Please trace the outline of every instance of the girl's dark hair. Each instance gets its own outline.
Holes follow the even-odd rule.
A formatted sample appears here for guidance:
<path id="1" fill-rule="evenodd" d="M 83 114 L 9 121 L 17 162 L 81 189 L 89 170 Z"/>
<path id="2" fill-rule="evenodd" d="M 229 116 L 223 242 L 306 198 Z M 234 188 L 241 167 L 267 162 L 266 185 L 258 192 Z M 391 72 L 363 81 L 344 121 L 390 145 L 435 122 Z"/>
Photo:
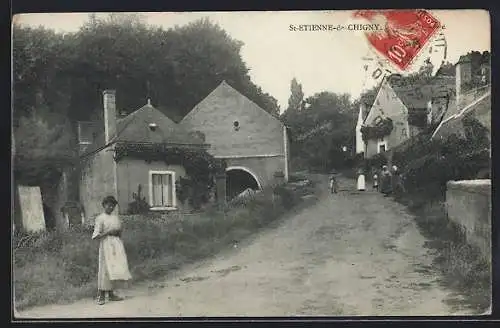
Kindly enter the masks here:
<path id="1" fill-rule="evenodd" d="M 114 196 L 110 196 L 112 195 L 105 197 L 102 202 L 102 206 L 105 206 L 107 204 L 117 205 L 118 203 Z"/>

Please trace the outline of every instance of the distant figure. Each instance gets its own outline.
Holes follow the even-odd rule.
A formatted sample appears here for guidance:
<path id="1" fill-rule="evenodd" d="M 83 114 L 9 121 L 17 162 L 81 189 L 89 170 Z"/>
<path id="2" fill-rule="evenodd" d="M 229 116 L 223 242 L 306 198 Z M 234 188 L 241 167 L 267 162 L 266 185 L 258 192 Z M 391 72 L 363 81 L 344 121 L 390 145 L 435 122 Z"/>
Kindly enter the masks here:
<path id="1" fill-rule="evenodd" d="M 378 190 L 378 176 L 376 170 L 375 172 L 372 179 L 373 183 L 373 190 L 379 191 Z"/>
<path id="2" fill-rule="evenodd" d="M 364 191 L 365 189 L 365 177 L 364 173 L 362 169 L 361 168 L 358 172 L 357 187 L 358 191 Z"/>
<path id="3" fill-rule="evenodd" d="M 329 185 L 331 193 L 333 194 L 338 192 L 338 185 L 337 180 L 334 174 L 333 173 L 330 177 L 330 181 Z"/>
<path id="4" fill-rule="evenodd" d="M 391 173 L 388 168 L 387 165 L 383 165 L 382 170 L 380 191 L 386 196 L 388 196 L 392 191 L 392 182 Z"/>

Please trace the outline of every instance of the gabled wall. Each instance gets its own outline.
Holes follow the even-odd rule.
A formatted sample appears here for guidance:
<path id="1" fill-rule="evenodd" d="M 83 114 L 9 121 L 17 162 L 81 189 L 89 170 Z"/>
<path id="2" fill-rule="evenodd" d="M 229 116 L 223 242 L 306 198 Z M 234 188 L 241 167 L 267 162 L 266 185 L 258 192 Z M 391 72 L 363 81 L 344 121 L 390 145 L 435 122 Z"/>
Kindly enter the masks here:
<path id="1" fill-rule="evenodd" d="M 269 181 L 276 171 L 287 173 L 288 158 L 286 130 L 283 123 L 271 115 L 234 89 L 223 81 L 219 86 L 197 105 L 180 123 L 185 129 L 204 133 L 206 142 L 210 144 L 209 153 L 218 158 L 225 158 L 233 162 L 238 162 L 240 166 L 246 166 L 257 174 L 262 181 Z M 236 121 L 238 126 L 234 127 Z"/>
<path id="2" fill-rule="evenodd" d="M 393 129 L 390 135 L 385 137 L 384 139 L 387 143 L 387 149 L 390 149 L 398 145 L 409 138 L 410 131 L 410 127 L 408 123 L 408 110 L 406 107 L 396 94 L 388 82 L 384 82 L 381 87 L 373 104 L 365 120 L 364 125 L 369 126 L 373 125 L 377 117 L 386 118 L 391 118 L 393 122 Z M 378 153 L 378 147 L 377 149 L 378 140 L 369 140 L 367 144 L 366 157 L 369 158 Z"/>
<path id="3" fill-rule="evenodd" d="M 197 105 L 180 123 L 184 127 L 189 130 L 197 130 L 205 133 L 206 141 L 211 146 L 209 150 L 214 156 L 249 156 L 266 154 L 271 155 L 284 155 L 283 123 L 278 120 L 224 82 Z M 238 122 L 239 128 L 235 129 L 234 122 Z"/>

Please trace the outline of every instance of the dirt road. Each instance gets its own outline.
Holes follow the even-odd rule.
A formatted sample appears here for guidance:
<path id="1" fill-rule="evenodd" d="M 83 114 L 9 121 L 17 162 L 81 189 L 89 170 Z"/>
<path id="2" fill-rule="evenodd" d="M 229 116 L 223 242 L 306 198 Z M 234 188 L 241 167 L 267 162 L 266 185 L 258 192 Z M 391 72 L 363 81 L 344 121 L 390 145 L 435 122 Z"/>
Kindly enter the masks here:
<path id="1" fill-rule="evenodd" d="M 73 304 L 46 306 L 30 309 L 19 314 L 24 318 L 79 318 L 173 316 L 276 316 L 313 315 L 318 316 L 355 315 L 441 315 L 468 314 L 455 312 L 445 304 L 451 292 L 440 286 L 438 273 L 432 270 L 433 253 L 424 246 L 425 239 L 419 232 L 412 218 L 402 206 L 374 191 L 356 192 L 353 180 L 341 180 L 340 193 L 336 195 L 325 193 L 317 204 L 304 210 L 283 222 L 280 226 L 263 232 L 249 243 L 219 255 L 215 259 L 198 264 L 167 278 L 162 282 L 145 284 L 124 292 L 125 300 L 98 306 L 91 300 L 84 300 Z"/>

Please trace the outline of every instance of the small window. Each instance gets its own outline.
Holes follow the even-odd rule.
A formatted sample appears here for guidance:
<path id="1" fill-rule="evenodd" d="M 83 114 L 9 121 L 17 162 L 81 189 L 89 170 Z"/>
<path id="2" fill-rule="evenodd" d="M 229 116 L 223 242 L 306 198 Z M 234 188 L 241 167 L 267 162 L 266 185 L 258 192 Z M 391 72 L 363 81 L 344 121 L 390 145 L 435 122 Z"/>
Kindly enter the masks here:
<path id="1" fill-rule="evenodd" d="M 238 121 L 234 121 L 233 124 L 234 130 L 238 131 L 240 127 L 239 123 Z"/>
<path id="2" fill-rule="evenodd" d="M 151 191 L 150 198 L 150 203 L 153 208 L 172 208 L 176 206 L 175 185 L 175 176 L 174 172 L 159 171 L 150 171 L 150 185 Z"/>
<path id="3" fill-rule="evenodd" d="M 386 146 L 387 145 L 383 144 L 379 146 L 379 153 L 382 153 L 386 151 Z"/>

